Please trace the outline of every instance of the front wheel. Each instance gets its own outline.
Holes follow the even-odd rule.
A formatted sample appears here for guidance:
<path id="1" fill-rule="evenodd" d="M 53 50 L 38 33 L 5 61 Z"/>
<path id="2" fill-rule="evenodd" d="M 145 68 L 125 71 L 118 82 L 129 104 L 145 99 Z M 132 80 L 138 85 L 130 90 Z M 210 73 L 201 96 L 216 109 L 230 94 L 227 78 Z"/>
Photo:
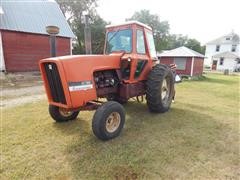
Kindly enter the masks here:
<path id="1" fill-rule="evenodd" d="M 108 140 L 116 137 L 120 134 L 125 122 L 125 112 L 123 106 L 117 102 L 113 101 L 110 101 L 105 103 L 97 109 L 94 115 L 92 122 L 92 129 L 95 136 L 102 140 Z"/>
<path id="2" fill-rule="evenodd" d="M 57 106 L 49 105 L 49 113 L 53 119 L 57 122 L 63 122 L 71 120 L 76 119 L 77 115 L 78 117 L 79 111 L 70 111 L 63 108 Z"/>

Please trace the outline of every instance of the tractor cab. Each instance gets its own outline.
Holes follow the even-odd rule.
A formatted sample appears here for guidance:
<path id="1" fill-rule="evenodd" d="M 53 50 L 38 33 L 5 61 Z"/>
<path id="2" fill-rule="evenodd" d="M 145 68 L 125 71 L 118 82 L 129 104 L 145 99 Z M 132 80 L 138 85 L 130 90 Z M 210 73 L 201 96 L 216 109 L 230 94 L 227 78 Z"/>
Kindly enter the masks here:
<path id="1" fill-rule="evenodd" d="M 157 62 L 157 58 L 152 31 L 152 28 L 146 25 L 136 21 L 131 21 L 126 23 L 118 25 L 110 25 L 106 26 L 106 38 L 104 51 L 105 55 L 109 55 L 117 53 L 122 53 L 122 57 L 121 59 L 120 66 L 123 78 L 125 82 L 132 83 L 141 80 L 146 79 L 146 73 L 152 68 L 153 64 Z"/>

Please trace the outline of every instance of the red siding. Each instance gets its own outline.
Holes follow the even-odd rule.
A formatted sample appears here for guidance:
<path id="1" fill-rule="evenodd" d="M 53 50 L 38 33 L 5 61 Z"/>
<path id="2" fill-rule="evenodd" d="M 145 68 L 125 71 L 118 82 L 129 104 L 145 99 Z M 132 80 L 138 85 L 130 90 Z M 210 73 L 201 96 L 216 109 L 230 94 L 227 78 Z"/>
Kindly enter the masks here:
<path id="1" fill-rule="evenodd" d="M 184 75 L 189 75 L 190 77 L 191 73 L 191 66 L 192 58 L 190 57 L 188 57 L 186 63 L 185 70 L 176 70 L 177 74 Z M 170 65 L 170 64 L 174 63 L 174 57 L 161 57 L 160 62 L 162 64 Z"/>
<path id="2" fill-rule="evenodd" d="M 203 60 L 203 58 L 195 58 L 194 62 L 193 75 L 202 75 L 203 71 L 204 58 Z"/>
<path id="3" fill-rule="evenodd" d="M 3 50 L 4 54 L 4 58 L 6 66 L 6 69 L 8 72 L 27 71 L 39 70 L 38 63 L 39 60 L 45 58 L 50 57 L 50 51 L 49 38 L 47 35 L 43 35 L 27 33 L 8 31 L 2 31 Z M 57 56 L 66 55 L 70 54 L 70 38 L 57 37 Z"/>
<path id="4" fill-rule="evenodd" d="M 170 57 L 162 57 L 160 60 L 161 65 L 162 64 L 169 65 L 173 63 L 174 63 L 174 58 Z"/>

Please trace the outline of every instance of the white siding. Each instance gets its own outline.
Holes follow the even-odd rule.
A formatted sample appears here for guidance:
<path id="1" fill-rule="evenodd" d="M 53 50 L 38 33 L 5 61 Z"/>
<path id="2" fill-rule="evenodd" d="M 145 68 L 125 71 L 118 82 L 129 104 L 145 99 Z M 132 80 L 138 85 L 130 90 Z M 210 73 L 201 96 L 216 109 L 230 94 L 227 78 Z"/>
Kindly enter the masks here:
<path id="1" fill-rule="evenodd" d="M 236 48 L 236 54 L 237 52 L 239 56 L 240 54 L 240 44 L 238 44 Z"/>
<path id="2" fill-rule="evenodd" d="M 235 69 L 237 65 L 237 61 L 234 59 L 228 58 L 224 58 L 223 64 L 221 66 L 220 63 L 220 58 L 214 58 L 214 60 L 217 60 L 217 70 L 222 71 L 226 69 L 231 70 L 229 71 L 234 71 L 234 69 Z"/>
<path id="3" fill-rule="evenodd" d="M 0 33 L 0 71 L 5 71 L 5 65 L 3 53 L 2 41 L 1 30 Z"/>
<path id="4" fill-rule="evenodd" d="M 224 52 L 228 51 L 231 52 L 232 45 L 230 44 L 229 44 L 220 45 L 220 47 L 219 51 L 216 51 L 216 46 L 218 45 L 213 45 L 211 44 L 206 46 L 206 50 L 205 54 L 206 58 L 205 57 L 204 64 L 210 66 L 211 66 L 212 62 L 212 56 L 218 53 Z"/>
<path id="5" fill-rule="evenodd" d="M 210 66 L 211 65 L 212 57 L 215 53 L 216 55 L 216 45 L 206 45 L 205 57 L 206 57 L 204 60 L 204 64 Z"/>
<path id="6" fill-rule="evenodd" d="M 216 50 L 216 45 L 211 44 L 207 44 L 206 46 L 206 50 L 205 54 L 206 58 L 204 60 L 204 64 L 210 66 L 212 65 L 212 56 L 219 53 L 229 51 L 227 52 L 231 52 L 232 48 L 232 44 L 223 44 L 221 45 L 220 43 L 220 48 L 218 52 Z M 240 56 L 240 48 L 238 43 L 236 50 L 235 54 L 236 53 L 238 53 Z"/>

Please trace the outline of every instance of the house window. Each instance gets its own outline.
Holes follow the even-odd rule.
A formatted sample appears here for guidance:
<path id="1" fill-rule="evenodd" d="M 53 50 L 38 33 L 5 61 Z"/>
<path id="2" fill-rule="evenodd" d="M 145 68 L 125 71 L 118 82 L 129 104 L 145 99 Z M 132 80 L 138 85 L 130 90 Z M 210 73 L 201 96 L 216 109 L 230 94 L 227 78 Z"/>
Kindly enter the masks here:
<path id="1" fill-rule="evenodd" d="M 226 40 L 230 40 L 230 37 L 227 37 Z"/>
<path id="2" fill-rule="evenodd" d="M 216 48 L 216 52 L 219 52 L 220 48 L 220 45 L 217 45 Z"/>
<path id="3" fill-rule="evenodd" d="M 240 64 L 240 59 L 235 59 L 237 60 L 237 64 Z"/>
<path id="4" fill-rule="evenodd" d="M 137 30 L 137 53 L 141 54 L 145 54 L 146 53 L 144 39 L 143 31 L 141 30 Z"/>
<path id="5" fill-rule="evenodd" d="M 176 57 L 178 58 L 174 58 L 174 63 L 175 63 L 177 67 L 175 68 L 178 70 L 185 70 L 186 68 L 186 60 L 188 59 L 184 58 L 180 58 Z"/>
<path id="6" fill-rule="evenodd" d="M 237 45 L 232 45 L 232 49 L 231 50 L 232 52 L 236 52 L 236 49 Z"/>
<path id="7" fill-rule="evenodd" d="M 219 65 L 223 65 L 224 62 L 224 58 L 222 56 L 220 59 Z"/>

